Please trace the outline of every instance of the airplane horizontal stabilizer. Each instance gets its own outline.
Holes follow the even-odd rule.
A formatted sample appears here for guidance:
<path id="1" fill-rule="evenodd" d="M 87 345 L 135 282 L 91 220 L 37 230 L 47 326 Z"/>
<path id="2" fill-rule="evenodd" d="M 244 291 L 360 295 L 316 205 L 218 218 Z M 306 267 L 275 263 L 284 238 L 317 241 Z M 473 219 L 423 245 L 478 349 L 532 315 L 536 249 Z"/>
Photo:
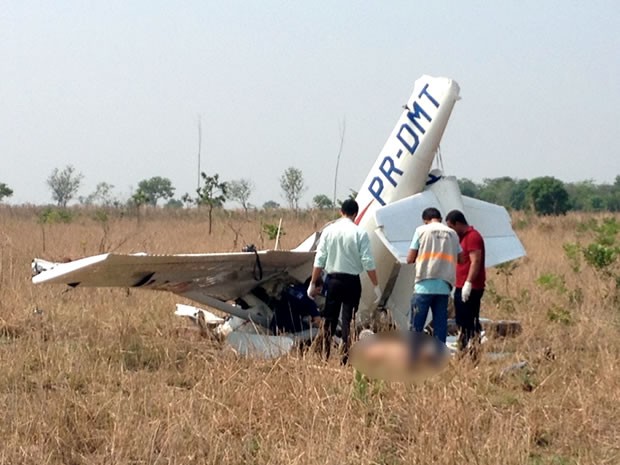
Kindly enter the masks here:
<path id="1" fill-rule="evenodd" d="M 484 238 L 486 256 L 485 267 L 489 268 L 526 255 L 523 246 L 512 228 L 510 216 L 504 207 L 463 196 L 448 189 L 442 188 L 433 188 L 398 201 L 376 210 L 375 216 L 378 227 L 376 233 L 380 240 L 399 262 L 406 263 L 406 258 L 415 229 L 423 224 L 421 217 L 423 210 L 429 207 L 438 208 L 444 217 L 455 206 L 463 205 L 462 210 L 469 224 L 473 225 L 481 234 Z M 438 181 L 438 186 L 443 181 Z"/>
<path id="2" fill-rule="evenodd" d="M 375 215 L 377 226 L 376 234 L 382 242 L 398 261 L 404 264 L 407 256 L 415 229 L 422 224 L 421 216 L 424 209 L 431 207 L 435 207 L 441 210 L 441 206 L 435 194 L 428 190 L 423 192 L 392 203 L 376 210 Z"/>
<path id="3" fill-rule="evenodd" d="M 469 224 L 473 225 L 483 236 L 485 243 L 485 252 L 486 256 L 485 263 L 485 267 L 492 267 L 522 257 L 526 255 L 525 249 L 516 234 L 512 228 L 510 215 L 504 207 L 469 197 L 462 196 L 465 216 Z"/>

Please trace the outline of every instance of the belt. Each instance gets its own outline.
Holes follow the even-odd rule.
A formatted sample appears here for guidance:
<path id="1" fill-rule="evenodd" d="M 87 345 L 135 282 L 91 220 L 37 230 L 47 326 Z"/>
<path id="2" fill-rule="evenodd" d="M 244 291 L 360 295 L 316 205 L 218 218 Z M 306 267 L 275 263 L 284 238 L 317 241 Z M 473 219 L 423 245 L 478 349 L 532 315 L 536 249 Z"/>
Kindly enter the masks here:
<path id="1" fill-rule="evenodd" d="M 328 273 L 327 276 L 329 278 L 355 278 L 360 276 L 358 274 L 338 273 Z"/>

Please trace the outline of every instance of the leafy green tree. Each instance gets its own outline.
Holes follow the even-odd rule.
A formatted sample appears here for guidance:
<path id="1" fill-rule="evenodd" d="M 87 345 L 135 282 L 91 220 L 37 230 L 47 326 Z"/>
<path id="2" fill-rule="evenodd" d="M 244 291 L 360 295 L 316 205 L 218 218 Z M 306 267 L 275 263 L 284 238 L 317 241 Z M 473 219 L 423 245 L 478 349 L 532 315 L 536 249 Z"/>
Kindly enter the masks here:
<path id="1" fill-rule="evenodd" d="M 142 191 L 138 189 L 136 192 L 134 192 L 130 199 L 130 202 L 138 208 L 143 205 L 147 204 L 149 199 L 147 195 Z"/>
<path id="2" fill-rule="evenodd" d="M 313 203 L 314 207 L 318 209 L 323 210 L 333 209 L 334 205 L 331 199 L 325 195 L 324 194 L 320 194 L 313 197 Z"/>
<path id="3" fill-rule="evenodd" d="M 524 179 L 516 181 L 511 193 L 509 203 L 510 207 L 516 210 L 523 210 L 527 209 L 527 190 L 529 185 L 529 181 Z"/>
<path id="4" fill-rule="evenodd" d="M 543 215 L 556 215 L 565 214 L 569 208 L 569 202 L 568 193 L 565 188 L 563 182 L 553 177 L 546 176 L 533 179 L 529 182 L 527 190 L 527 196 L 529 201 L 536 213 Z"/>
<path id="5" fill-rule="evenodd" d="M 483 180 L 483 184 L 479 189 L 477 195 L 478 198 L 485 201 L 502 205 L 508 208 L 519 209 L 525 209 L 527 196 L 526 194 L 528 181 L 524 180 L 517 180 L 506 176 L 497 178 L 487 178 Z"/>
<path id="6" fill-rule="evenodd" d="M 212 213 L 214 208 L 221 208 L 226 200 L 228 191 L 228 183 L 219 180 L 219 174 L 215 174 L 214 176 L 209 176 L 202 171 L 201 176 L 203 180 L 203 186 L 196 190 L 197 194 L 196 199 L 191 199 L 188 193 L 183 196 L 183 201 L 190 203 L 193 202 L 200 206 L 206 206 L 208 210 L 208 215 L 209 225 L 208 234 L 212 234 Z"/>
<path id="7" fill-rule="evenodd" d="M 274 224 L 263 224 L 262 227 L 262 232 L 263 232 L 268 235 L 269 240 L 275 240 L 278 236 L 278 232 L 279 230 L 279 235 L 282 236 L 286 235 L 286 233 L 282 227 L 278 229 L 278 225 Z"/>
<path id="8" fill-rule="evenodd" d="M 462 195 L 474 198 L 478 198 L 479 191 L 481 187 L 471 180 L 467 178 L 462 179 L 458 179 L 458 184 Z"/>
<path id="9" fill-rule="evenodd" d="M 8 187 L 5 183 L 0 183 L 0 203 L 5 197 L 9 197 L 13 195 L 13 190 Z"/>
<path id="10" fill-rule="evenodd" d="M 246 216 L 248 211 L 249 205 L 249 199 L 254 189 L 254 184 L 251 180 L 242 178 L 242 179 L 230 181 L 228 184 L 228 198 L 235 201 L 239 202 L 244 210 Z"/>
<path id="11" fill-rule="evenodd" d="M 46 181 L 52 192 L 52 198 L 56 201 L 58 206 L 62 207 L 66 207 L 67 203 L 73 198 L 79 189 L 83 176 L 81 173 L 76 173 L 74 166 L 69 165 L 61 171 L 56 167 Z"/>
<path id="12" fill-rule="evenodd" d="M 172 185 L 170 179 L 157 176 L 140 181 L 138 185 L 138 191 L 142 192 L 146 197 L 148 205 L 156 206 L 159 199 L 167 200 L 173 197 L 175 189 Z"/>
<path id="13" fill-rule="evenodd" d="M 605 186 L 596 185 L 593 180 L 587 180 L 578 182 L 565 184 L 565 189 L 567 190 L 569 197 L 569 202 L 572 210 L 581 211 L 594 211 L 604 208 L 604 202 L 600 194 L 606 190 Z"/>
<path id="14" fill-rule="evenodd" d="M 605 209 L 612 212 L 620 212 L 620 176 L 616 176 L 614 184 L 604 186 L 605 188 L 603 192 L 601 192 L 601 196 L 605 205 Z"/>
<path id="15" fill-rule="evenodd" d="M 269 200 L 264 203 L 262 208 L 266 210 L 272 209 L 276 209 L 280 208 L 280 204 L 272 200 Z"/>
<path id="16" fill-rule="evenodd" d="M 302 171 L 293 167 L 288 167 L 280 178 L 280 185 L 284 194 L 285 199 L 288 201 L 290 208 L 297 212 L 299 208 L 299 201 L 302 195 L 308 189 L 305 185 Z"/>
<path id="17" fill-rule="evenodd" d="M 183 202 L 182 200 L 174 199 L 169 199 L 167 203 L 165 205 L 166 208 L 173 209 L 178 209 L 183 208 Z"/>
<path id="18" fill-rule="evenodd" d="M 606 207 L 609 211 L 614 212 L 620 212 L 620 188 L 616 189 L 618 190 L 612 190 L 606 200 Z"/>

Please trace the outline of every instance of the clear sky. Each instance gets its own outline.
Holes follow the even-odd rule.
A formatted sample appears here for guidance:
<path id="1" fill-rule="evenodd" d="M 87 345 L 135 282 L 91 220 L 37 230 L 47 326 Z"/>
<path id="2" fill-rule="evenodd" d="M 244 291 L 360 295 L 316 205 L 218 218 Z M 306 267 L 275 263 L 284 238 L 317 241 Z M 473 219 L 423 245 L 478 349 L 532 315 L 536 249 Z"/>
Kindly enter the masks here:
<path id="1" fill-rule="evenodd" d="M 620 172 L 620 2 L 559 0 L 481 1 L 244 1 L 59 1 L 4 0 L 0 6 L 0 179 L 15 191 L 10 203 L 52 203 L 46 180 L 53 170 L 71 164 L 85 176 L 79 195 L 89 195 L 100 181 L 113 184 L 116 196 L 126 198 L 142 179 L 158 176 L 170 177 L 178 197 L 195 191 L 197 182 L 198 120 L 202 118 L 202 170 L 227 180 L 250 177 L 257 186 L 250 201 L 258 206 L 270 199 L 284 204 L 278 178 L 289 165 L 302 169 L 308 189 L 301 204 L 309 204 L 316 193 L 331 196 L 342 121 L 346 124 L 338 187 L 339 199 L 359 188 L 395 124 L 417 78 L 424 74 L 454 78 L 460 85 L 462 99 L 456 105 L 440 146 L 446 173 L 475 180 L 506 175 L 522 179 L 551 174 L 565 181 L 611 182 Z"/>

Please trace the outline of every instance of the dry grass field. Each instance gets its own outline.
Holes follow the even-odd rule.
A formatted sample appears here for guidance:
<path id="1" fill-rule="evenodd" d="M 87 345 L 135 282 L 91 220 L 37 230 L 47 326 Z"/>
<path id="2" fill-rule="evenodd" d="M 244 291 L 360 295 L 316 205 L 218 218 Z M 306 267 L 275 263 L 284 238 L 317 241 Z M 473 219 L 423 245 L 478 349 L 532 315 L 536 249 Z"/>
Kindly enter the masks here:
<path id="1" fill-rule="evenodd" d="M 483 301 L 483 317 L 520 319 L 524 331 L 516 337 L 489 341 L 489 349 L 510 351 L 510 357 L 500 360 L 483 359 L 476 367 L 466 360 L 454 361 L 443 373 L 418 385 L 389 384 L 356 378 L 352 368 L 340 368 L 335 359 L 325 366 L 311 354 L 266 361 L 241 359 L 188 329 L 191 323 L 173 315 L 175 302 L 185 302 L 172 294 L 124 289 L 71 289 L 60 286 L 33 286 L 30 277 L 30 261 L 35 257 L 51 259 L 76 258 L 104 251 L 170 253 L 239 250 L 246 242 L 269 248 L 274 243 L 260 233 L 260 218 L 216 217 L 213 236 L 208 236 L 204 216 L 182 212 L 149 212 L 138 221 L 134 215 L 94 219 L 94 212 L 81 212 L 68 224 L 41 221 L 40 209 L 1 207 L 0 218 L 0 464 L 441 464 L 620 464 L 620 306 L 611 281 L 583 264 L 576 272 L 564 253 L 563 243 L 588 240 L 588 233 L 579 233 L 579 225 L 594 217 L 574 215 L 558 218 L 515 217 L 515 225 L 529 255 L 513 269 L 489 270 L 489 287 Z M 285 216 L 282 247 L 290 249 L 329 218 L 308 212 L 300 217 Z M 519 360 L 529 362 L 525 368 L 501 375 L 504 368 Z M 261 221 L 278 224 L 277 214 Z"/>

